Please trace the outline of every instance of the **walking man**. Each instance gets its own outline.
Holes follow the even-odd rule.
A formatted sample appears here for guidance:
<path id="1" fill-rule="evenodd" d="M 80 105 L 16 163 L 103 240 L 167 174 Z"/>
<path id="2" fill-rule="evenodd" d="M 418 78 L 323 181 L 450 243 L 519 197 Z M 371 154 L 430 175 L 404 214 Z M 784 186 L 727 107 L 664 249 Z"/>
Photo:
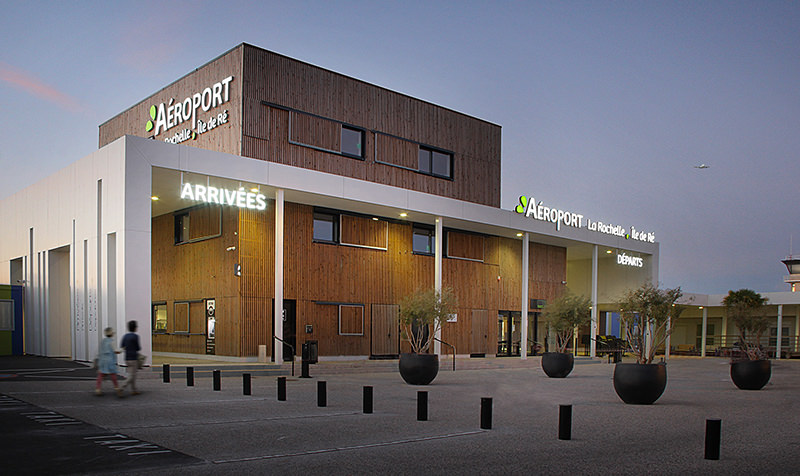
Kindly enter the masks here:
<path id="1" fill-rule="evenodd" d="M 128 322 L 128 328 L 129 332 L 122 338 L 121 346 L 125 352 L 125 359 L 127 367 L 127 379 L 123 389 L 130 386 L 132 396 L 140 393 L 136 387 L 136 379 L 139 363 L 138 352 L 141 348 L 140 346 L 139 337 L 136 333 L 137 327 L 137 322 L 134 320 Z"/>

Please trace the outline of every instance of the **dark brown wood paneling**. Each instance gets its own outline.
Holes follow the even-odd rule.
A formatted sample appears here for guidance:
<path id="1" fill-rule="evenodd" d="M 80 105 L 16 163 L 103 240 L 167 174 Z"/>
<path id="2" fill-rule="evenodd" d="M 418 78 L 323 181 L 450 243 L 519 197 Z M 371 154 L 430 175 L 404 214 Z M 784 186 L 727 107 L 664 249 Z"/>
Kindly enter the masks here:
<path id="1" fill-rule="evenodd" d="M 372 316 L 371 320 L 372 332 L 372 338 L 371 355 L 395 355 L 399 353 L 399 333 L 398 320 L 399 305 L 394 305 L 372 304 Z"/>
<path id="2" fill-rule="evenodd" d="M 488 343 L 489 315 L 488 310 L 482 309 L 473 309 L 471 316 L 472 322 L 469 353 L 486 354 L 490 354 L 490 349 Z"/>
<path id="3" fill-rule="evenodd" d="M 485 256 L 485 238 L 480 235 L 447 231 L 447 256 L 449 257 L 483 261 Z"/>
<path id="4" fill-rule="evenodd" d="M 385 249 L 388 245 L 388 223 L 384 220 L 376 220 L 364 217 L 347 215 L 341 215 L 341 227 L 340 234 L 342 243 L 353 245 Z"/>

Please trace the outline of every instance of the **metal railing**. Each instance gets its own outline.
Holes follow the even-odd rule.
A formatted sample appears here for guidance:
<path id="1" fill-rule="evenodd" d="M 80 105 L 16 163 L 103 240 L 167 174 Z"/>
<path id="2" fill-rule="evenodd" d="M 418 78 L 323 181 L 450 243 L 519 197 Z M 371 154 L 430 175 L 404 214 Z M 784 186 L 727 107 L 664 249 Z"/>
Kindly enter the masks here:
<path id="1" fill-rule="evenodd" d="M 273 339 L 279 341 L 290 348 L 292 351 L 292 357 L 291 361 L 292 365 L 291 375 L 294 376 L 295 374 L 295 363 L 294 365 L 295 357 L 295 347 L 290 344 L 282 339 L 277 337 L 273 335 Z M 283 360 L 282 354 L 280 357 L 282 362 Z M 278 355 L 276 355 L 276 360 L 278 357 Z"/>
<path id="2" fill-rule="evenodd" d="M 453 345 L 443 341 L 435 337 L 434 336 L 434 340 L 439 342 L 452 348 L 453 352 L 453 371 L 457 370 L 456 369 L 456 347 Z"/>

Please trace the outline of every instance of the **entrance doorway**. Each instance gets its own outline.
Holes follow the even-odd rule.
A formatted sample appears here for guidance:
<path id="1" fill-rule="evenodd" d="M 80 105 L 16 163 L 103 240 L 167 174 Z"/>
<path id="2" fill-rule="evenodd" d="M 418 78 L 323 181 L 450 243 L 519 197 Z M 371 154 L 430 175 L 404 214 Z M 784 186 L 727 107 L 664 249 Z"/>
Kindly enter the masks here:
<path id="1" fill-rule="evenodd" d="M 520 356 L 521 346 L 520 347 L 522 322 L 521 321 L 521 312 L 517 311 L 498 311 L 498 339 L 497 356 Z M 528 355 L 536 355 L 540 347 L 539 343 L 539 312 L 528 312 L 528 320 L 527 351 Z"/>
<path id="2" fill-rule="evenodd" d="M 283 341 L 293 347 L 281 344 L 283 351 L 283 361 L 292 361 L 297 351 L 296 332 L 296 300 L 283 299 Z M 274 298 L 272 301 L 273 316 L 272 323 L 272 335 L 275 335 L 274 318 Z M 273 356 L 276 356 L 277 352 L 273 351 Z M 293 354 L 292 348 L 295 348 L 295 354 Z M 281 342 L 275 341 L 279 344 Z"/>
<path id="3" fill-rule="evenodd" d="M 397 358 L 399 351 L 399 331 L 397 318 L 399 310 L 399 305 L 390 305 L 372 304 L 372 321 L 371 358 Z"/>

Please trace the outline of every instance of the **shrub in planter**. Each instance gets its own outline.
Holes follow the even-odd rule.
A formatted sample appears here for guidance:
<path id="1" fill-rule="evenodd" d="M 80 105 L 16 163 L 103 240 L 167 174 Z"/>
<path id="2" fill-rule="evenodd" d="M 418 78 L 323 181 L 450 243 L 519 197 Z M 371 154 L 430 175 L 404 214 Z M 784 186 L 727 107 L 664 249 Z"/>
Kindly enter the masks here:
<path id="1" fill-rule="evenodd" d="M 541 365 L 546 375 L 555 378 L 563 378 L 570 374 L 574 365 L 574 356 L 566 352 L 566 348 L 573 337 L 576 328 L 589 323 L 591 319 L 591 302 L 589 298 L 576 295 L 567 290 L 560 296 L 546 305 L 543 315 L 545 321 L 556 337 L 555 352 L 547 352 L 542 355 Z"/>
<path id="2" fill-rule="evenodd" d="M 769 322 L 765 312 L 768 299 L 763 297 L 758 293 L 749 289 L 741 289 L 737 291 L 731 290 L 723 300 L 726 314 L 736 325 L 739 331 L 738 352 L 731 353 L 731 379 L 739 389 L 754 390 L 759 390 L 767 384 L 771 376 L 771 364 L 766 353 L 761 345 L 761 337 L 768 327 Z"/>
<path id="3" fill-rule="evenodd" d="M 417 291 L 401 300 L 398 318 L 402 338 L 408 342 L 411 348 L 411 353 L 400 354 L 399 370 L 403 378 L 407 383 L 415 385 L 425 385 L 431 382 L 437 375 L 439 366 L 438 355 L 428 353 L 431 344 L 436 334 L 448 317 L 456 311 L 456 302 L 452 289 L 446 288 L 439 292 L 434 289 Z"/>
<path id="4" fill-rule="evenodd" d="M 675 303 L 683 295 L 680 287 L 672 289 L 660 289 L 651 283 L 647 283 L 636 289 L 626 291 L 619 303 L 621 324 L 625 330 L 630 352 L 634 355 L 637 363 L 616 363 L 614 375 L 614 389 L 625 403 L 644 404 L 654 403 L 661 395 L 666 387 L 667 379 L 666 364 L 652 364 L 657 350 L 663 345 L 672 331 L 675 322 L 685 308 Z"/>

